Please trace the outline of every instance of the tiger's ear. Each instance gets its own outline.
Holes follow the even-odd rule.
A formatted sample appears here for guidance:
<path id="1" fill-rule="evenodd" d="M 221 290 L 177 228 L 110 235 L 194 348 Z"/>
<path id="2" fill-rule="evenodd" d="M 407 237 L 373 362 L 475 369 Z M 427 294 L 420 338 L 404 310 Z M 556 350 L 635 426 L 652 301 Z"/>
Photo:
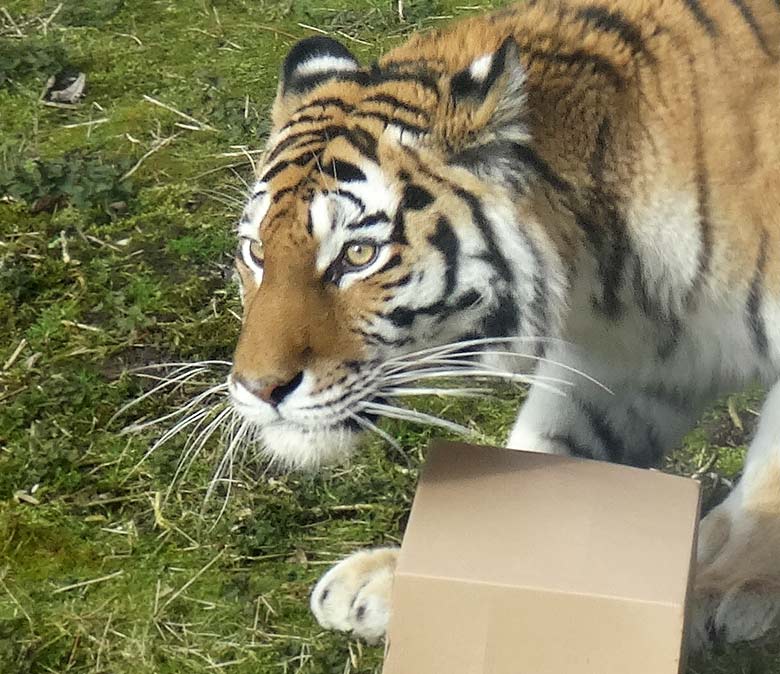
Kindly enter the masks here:
<path id="1" fill-rule="evenodd" d="M 359 63 L 347 48 L 335 40 L 321 36 L 315 36 L 296 42 L 283 63 L 276 97 L 272 111 L 272 118 L 275 129 L 283 125 L 304 94 L 323 82 L 348 72 L 353 72 L 359 70 Z"/>
<path id="2" fill-rule="evenodd" d="M 447 140 L 451 147 L 462 149 L 488 143 L 502 137 L 525 136 L 525 71 L 520 61 L 520 52 L 515 40 L 509 36 L 501 45 L 498 50 L 475 59 L 469 66 L 453 75 L 450 81 L 450 127 Z"/>

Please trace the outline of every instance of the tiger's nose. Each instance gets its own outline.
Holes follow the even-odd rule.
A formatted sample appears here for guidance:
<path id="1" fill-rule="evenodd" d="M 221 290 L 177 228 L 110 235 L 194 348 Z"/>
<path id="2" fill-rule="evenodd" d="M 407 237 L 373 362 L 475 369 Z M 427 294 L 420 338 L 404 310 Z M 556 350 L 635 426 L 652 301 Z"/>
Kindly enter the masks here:
<path id="1" fill-rule="evenodd" d="M 238 374 L 233 375 L 234 379 L 255 396 L 264 402 L 275 407 L 282 403 L 284 399 L 294 391 L 301 384 L 303 377 L 303 372 L 301 371 L 287 382 L 271 381 L 267 379 L 255 380 L 249 380 Z"/>

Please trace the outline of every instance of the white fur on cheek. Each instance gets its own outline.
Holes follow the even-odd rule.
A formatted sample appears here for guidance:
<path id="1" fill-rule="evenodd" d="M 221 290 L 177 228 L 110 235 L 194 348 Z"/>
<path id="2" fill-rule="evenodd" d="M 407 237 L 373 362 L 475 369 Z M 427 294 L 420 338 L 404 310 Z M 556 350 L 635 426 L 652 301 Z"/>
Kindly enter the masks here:
<path id="1" fill-rule="evenodd" d="M 264 271 L 263 267 L 254 262 L 250 252 L 252 240 L 245 238 L 242 243 L 241 250 L 242 258 L 245 265 L 252 271 L 256 284 L 259 285 L 262 281 Z"/>
<path id="2" fill-rule="evenodd" d="M 271 206 L 271 197 L 267 190 L 267 185 L 259 180 L 253 187 L 252 193 L 244 209 L 240 222 L 238 230 L 239 236 L 243 237 L 254 238 L 258 237 L 261 224 Z"/>

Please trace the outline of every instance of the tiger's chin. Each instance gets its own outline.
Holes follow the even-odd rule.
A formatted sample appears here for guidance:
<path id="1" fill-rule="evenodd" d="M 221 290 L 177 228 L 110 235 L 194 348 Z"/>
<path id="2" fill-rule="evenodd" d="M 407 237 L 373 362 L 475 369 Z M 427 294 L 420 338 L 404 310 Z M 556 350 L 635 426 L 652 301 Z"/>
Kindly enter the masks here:
<path id="1" fill-rule="evenodd" d="M 308 428 L 292 423 L 278 421 L 271 424 L 259 427 L 259 438 L 263 455 L 268 458 L 272 466 L 277 466 L 284 470 L 314 471 L 327 465 L 343 463 L 352 455 L 358 443 L 360 433 L 344 425 Z"/>

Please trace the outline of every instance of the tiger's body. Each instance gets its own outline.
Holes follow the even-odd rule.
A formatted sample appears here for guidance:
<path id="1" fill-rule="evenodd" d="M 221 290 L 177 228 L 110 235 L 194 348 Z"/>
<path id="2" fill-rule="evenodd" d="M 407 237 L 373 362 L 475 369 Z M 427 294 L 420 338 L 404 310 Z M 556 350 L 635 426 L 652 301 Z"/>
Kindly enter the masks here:
<path id="1" fill-rule="evenodd" d="M 375 415 L 396 413 L 386 402 L 403 385 L 433 365 L 419 350 L 462 342 L 462 350 L 439 350 L 444 366 L 480 350 L 487 367 L 531 370 L 534 383 L 507 443 L 512 447 L 652 466 L 689 431 L 707 402 L 758 380 L 770 390 L 739 486 L 702 524 L 697 582 L 701 596 L 715 597 L 716 621 L 733 639 L 762 632 L 777 609 L 764 594 L 780 586 L 780 202 L 776 186 L 780 180 L 780 6 L 776 0 L 567 0 L 540 0 L 413 37 L 370 68 L 361 68 L 343 46 L 320 37 L 297 44 L 285 62 L 266 157 L 239 229 L 243 241 L 238 263 L 246 312 L 229 385 L 236 407 L 259 426 L 268 454 L 287 465 L 312 466 L 350 453 L 358 429 L 372 427 Z M 382 550 L 349 558 L 326 575 L 313 593 L 312 606 L 321 624 L 376 638 L 384 629 L 395 552 Z M 567 381 L 565 398 L 544 384 Z"/>

